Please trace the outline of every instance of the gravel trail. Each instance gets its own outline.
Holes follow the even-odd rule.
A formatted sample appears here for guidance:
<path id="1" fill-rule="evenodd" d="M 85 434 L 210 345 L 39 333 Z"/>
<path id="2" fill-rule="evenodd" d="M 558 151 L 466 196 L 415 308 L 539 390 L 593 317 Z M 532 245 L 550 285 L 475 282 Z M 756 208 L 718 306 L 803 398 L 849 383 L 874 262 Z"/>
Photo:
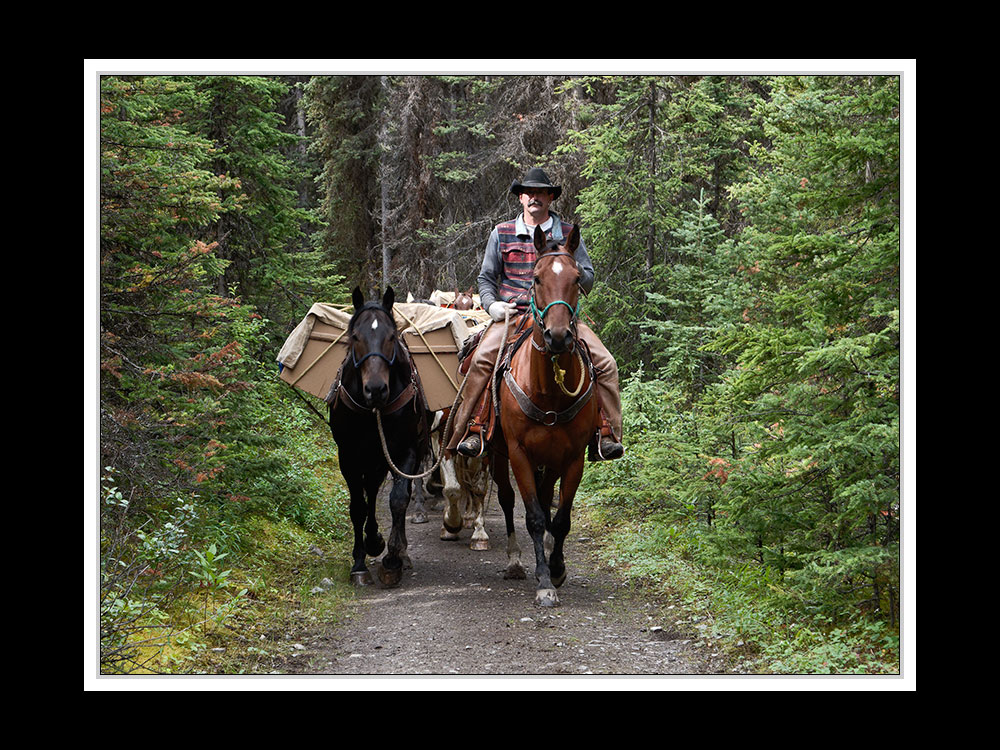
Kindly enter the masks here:
<path id="1" fill-rule="evenodd" d="M 459 542 L 440 541 L 442 509 L 430 507 L 426 524 L 413 524 L 411 512 L 406 528 L 413 569 L 405 570 L 401 586 L 389 589 L 377 585 L 359 590 L 348 620 L 334 627 L 317 626 L 302 641 L 304 649 L 284 670 L 285 674 L 312 675 L 699 675 L 724 674 L 723 661 L 655 618 L 656 608 L 635 598 L 596 565 L 588 530 L 577 518 L 566 542 L 568 579 L 559 590 L 560 606 L 546 609 L 534 605 L 534 559 L 519 499 L 516 506 L 516 527 L 528 578 L 524 580 L 505 580 L 501 574 L 506 565 L 504 520 L 493 492 L 485 522 L 492 549 L 483 552 L 469 550 L 470 530 L 463 530 Z M 388 536 L 387 502 L 382 497 L 378 508 L 383 535 Z M 374 574 L 375 562 L 369 559 L 369 568 Z"/>

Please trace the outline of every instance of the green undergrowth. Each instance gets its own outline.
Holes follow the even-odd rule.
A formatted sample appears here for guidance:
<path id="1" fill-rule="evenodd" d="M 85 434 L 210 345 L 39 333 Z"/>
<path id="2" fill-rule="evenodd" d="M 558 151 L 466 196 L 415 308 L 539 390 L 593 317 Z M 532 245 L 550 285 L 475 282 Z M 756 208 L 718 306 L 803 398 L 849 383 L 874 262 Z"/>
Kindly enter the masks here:
<path id="1" fill-rule="evenodd" d="M 195 501 L 174 512 L 169 522 L 142 537 L 146 546 L 155 545 L 157 554 L 147 552 L 148 559 L 166 560 L 169 564 L 151 564 L 138 576 L 139 584 L 114 604 L 123 611 L 115 623 L 126 622 L 115 642 L 128 657 L 102 666 L 103 673 L 212 675 L 269 673 L 279 671 L 295 656 L 297 639 L 320 623 L 327 626 L 339 622 L 355 593 L 348 583 L 352 541 L 347 497 L 330 434 L 317 428 L 301 441 L 303 447 L 292 462 L 309 493 L 294 499 L 295 519 L 278 512 L 247 510 L 209 515 L 207 504 Z M 109 487 L 105 493 L 114 498 L 121 494 Z"/>
<path id="2" fill-rule="evenodd" d="M 265 674 L 279 669 L 295 653 L 297 636 L 318 623 L 335 624 L 340 621 L 344 608 L 354 595 L 347 583 L 349 549 L 342 540 L 333 540 L 310 532 L 287 520 L 277 521 L 257 517 L 246 521 L 244 530 L 250 542 L 248 550 L 233 565 L 225 591 L 209 603 L 209 616 L 190 629 L 175 629 L 156 661 L 156 671 L 189 674 Z M 200 594 L 196 588 L 178 609 L 173 625 L 183 624 L 183 611 L 199 614 Z"/>
<path id="3" fill-rule="evenodd" d="M 879 621 L 858 617 L 836 623 L 820 614 L 811 615 L 790 603 L 789 592 L 756 566 L 726 565 L 712 559 L 712 547 L 701 524 L 683 521 L 639 503 L 625 511 L 620 503 L 610 502 L 598 489 L 581 490 L 575 509 L 588 520 L 589 529 L 597 537 L 595 545 L 600 564 L 648 601 L 656 602 L 661 626 L 725 656 L 734 672 L 750 674 L 899 674 L 898 632 Z"/>
<path id="4" fill-rule="evenodd" d="M 309 469 L 322 488 L 319 499 L 310 503 L 301 521 L 254 516 L 246 519 L 242 529 L 249 545 L 235 563 L 229 588 L 232 592 L 246 591 L 221 625 L 205 633 L 204 643 L 210 648 L 190 648 L 180 662 L 173 665 L 187 673 L 238 674 L 257 674 L 278 671 L 296 654 L 298 637 L 319 623 L 334 625 L 340 621 L 355 592 L 348 584 L 352 542 L 346 492 L 336 459 L 335 448 L 328 434 L 317 430 L 318 450 Z"/>

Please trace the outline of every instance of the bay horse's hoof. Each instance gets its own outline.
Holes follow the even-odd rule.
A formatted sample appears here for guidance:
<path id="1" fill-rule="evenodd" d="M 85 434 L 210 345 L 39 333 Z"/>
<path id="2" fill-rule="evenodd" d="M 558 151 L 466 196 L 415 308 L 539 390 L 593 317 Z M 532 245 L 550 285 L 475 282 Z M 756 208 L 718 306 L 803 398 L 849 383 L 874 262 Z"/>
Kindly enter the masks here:
<path id="1" fill-rule="evenodd" d="M 463 527 L 461 523 L 457 525 L 449 524 L 446 516 L 442 521 L 443 529 L 443 533 L 446 532 L 455 535 L 456 539 Z"/>
<path id="2" fill-rule="evenodd" d="M 422 511 L 416 511 L 410 520 L 412 524 L 424 524 L 428 522 L 428 519 L 426 513 Z"/>
<path id="3" fill-rule="evenodd" d="M 554 607 L 560 604 L 555 589 L 540 589 L 536 592 L 535 605 L 542 607 Z"/>
<path id="4" fill-rule="evenodd" d="M 562 586 L 565 581 L 567 577 L 567 573 L 564 568 L 561 574 L 556 575 L 554 572 L 552 575 L 552 580 L 554 587 L 558 588 Z"/>
<path id="5" fill-rule="evenodd" d="M 377 570 L 379 579 L 383 586 L 390 587 L 398 586 L 401 582 L 402 578 L 402 565 L 398 568 L 387 568 L 380 562 Z"/>
<path id="6" fill-rule="evenodd" d="M 477 551 L 486 551 L 490 549 L 489 542 L 488 540 L 478 539 L 472 539 L 469 546 L 470 550 Z"/>
<path id="7" fill-rule="evenodd" d="M 370 573 L 367 569 L 363 571 L 352 571 L 350 575 L 350 582 L 353 586 L 360 587 L 372 586 L 374 582 Z"/>
<path id="8" fill-rule="evenodd" d="M 440 535 L 440 540 L 445 541 L 457 541 L 459 538 L 459 534 L 452 532 L 443 527 Z"/>

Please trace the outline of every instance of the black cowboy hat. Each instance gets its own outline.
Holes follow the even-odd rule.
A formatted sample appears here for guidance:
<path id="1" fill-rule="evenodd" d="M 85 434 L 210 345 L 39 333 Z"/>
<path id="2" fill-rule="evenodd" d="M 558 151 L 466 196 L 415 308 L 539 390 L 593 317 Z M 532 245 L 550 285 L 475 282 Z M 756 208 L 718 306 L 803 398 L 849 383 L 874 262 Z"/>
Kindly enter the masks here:
<path id="1" fill-rule="evenodd" d="M 523 183 L 516 180 L 511 185 L 510 192 L 518 196 L 525 188 L 540 188 L 552 190 L 553 195 L 553 200 L 559 197 L 561 193 L 561 186 L 553 185 L 549 178 L 543 170 L 539 168 L 533 168 L 528 171 L 524 177 Z"/>

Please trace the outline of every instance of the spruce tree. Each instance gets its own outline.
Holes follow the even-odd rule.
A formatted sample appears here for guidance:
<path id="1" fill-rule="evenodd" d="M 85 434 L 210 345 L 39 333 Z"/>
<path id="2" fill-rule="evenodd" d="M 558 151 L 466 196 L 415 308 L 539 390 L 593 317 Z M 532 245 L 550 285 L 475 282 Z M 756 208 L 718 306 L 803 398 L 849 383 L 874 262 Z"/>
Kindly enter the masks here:
<path id="1" fill-rule="evenodd" d="M 899 469 L 899 81 L 894 76 L 776 78 L 773 97 L 761 110 L 772 146 L 758 151 L 767 168 L 757 177 L 733 189 L 752 223 L 741 237 L 758 272 L 753 277 L 754 302 L 745 310 L 747 325 L 719 339 L 717 349 L 736 358 L 738 366 L 727 375 L 733 422 L 742 435 L 741 458 L 726 487 L 731 518 L 751 534 L 764 562 L 779 569 L 807 603 L 841 613 L 844 602 L 861 603 L 894 616 L 898 605 Z"/>

